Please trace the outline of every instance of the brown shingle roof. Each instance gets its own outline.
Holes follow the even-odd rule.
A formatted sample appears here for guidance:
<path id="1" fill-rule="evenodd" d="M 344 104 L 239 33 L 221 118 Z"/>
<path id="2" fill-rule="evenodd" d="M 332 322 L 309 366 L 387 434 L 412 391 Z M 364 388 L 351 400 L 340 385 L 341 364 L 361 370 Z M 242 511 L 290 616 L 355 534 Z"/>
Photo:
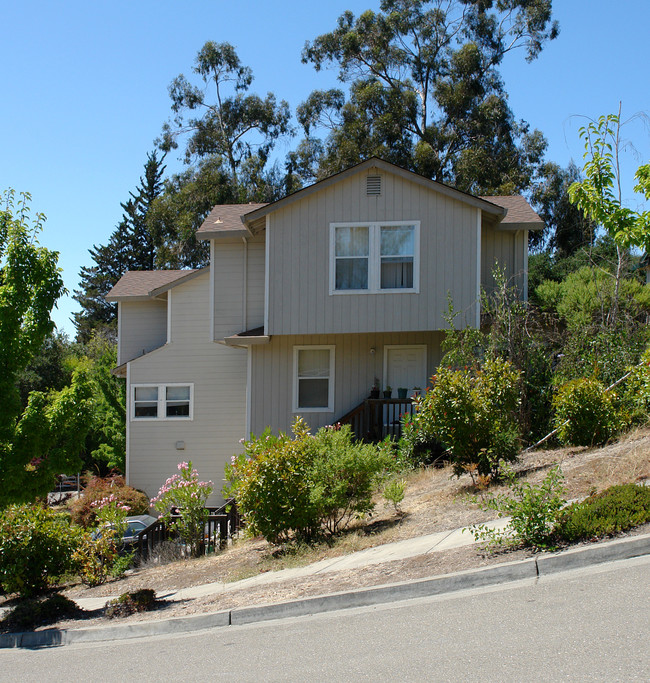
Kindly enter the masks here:
<path id="1" fill-rule="evenodd" d="M 267 205 L 263 203 L 248 203 L 246 204 L 234 204 L 216 205 L 197 231 L 196 235 L 200 239 L 230 233 L 247 233 L 246 229 L 241 220 L 241 216 Z"/>
<path id="2" fill-rule="evenodd" d="M 106 296 L 106 301 L 116 300 L 126 297 L 147 297 L 155 290 L 169 285 L 194 273 L 199 271 L 195 269 L 193 270 L 166 270 L 144 271 L 127 271 L 109 292 Z"/>
<path id="3" fill-rule="evenodd" d="M 506 209 L 508 214 L 501 220 L 499 225 L 505 227 L 517 225 L 524 229 L 543 229 L 543 221 L 535 212 L 525 198 L 519 195 L 511 196 L 484 196 L 483 199 Z"/>

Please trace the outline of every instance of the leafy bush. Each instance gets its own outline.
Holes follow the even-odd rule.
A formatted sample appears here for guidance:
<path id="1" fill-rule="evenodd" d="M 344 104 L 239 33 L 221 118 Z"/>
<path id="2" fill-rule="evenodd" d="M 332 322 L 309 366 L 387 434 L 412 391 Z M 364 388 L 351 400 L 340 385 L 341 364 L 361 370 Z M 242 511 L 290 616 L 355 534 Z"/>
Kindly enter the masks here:
<path id="1" fill-rule="evenodd" d="M 557 527 L 557 535 L 563 541 L 574 542 L 602 537 L 625 531 L 650 521 L 650 487 L 632 484 L 624 484 L 611 487 L 580 502 L 567 507 L 560 515 Z"/>
<path id="2" fill-rule="evenodd" d="M 553 535 L 559 512 L 565 503 L 562 471 L 559 466 L 552 467 L 540 485 L 519 481 L 513 470 L 506 466 L 502 471 L 510 489 L 510 494 L 492 495 L 480 499 L 472 498 L 472 502 L 478 503 L 483 510 L 493 510 L 498 512 L 498 517 L 510 516 L 511 520 L 504 530 L 493 530 L 483 524 L 473 525 L 470 530 L 476 540 L 486 542 L 488 548 L 504 545 L 521 545 L 538 550 L 551 549 L 555 546 Z"/>
<path id="3" fill-rule="evenodd" d="M 128 506 L 131 515 L 147 514 L 149 510 L 149 500 L 145 493 L 126 485 L 124 478 L 120 474 L 108 477 L 103 478 L 97 477 L 91 477 L 87 483 L 82 495 L 76 500 L 72 501 L 69 506 L 71 517 L 74 522 L 86 528 L 94 527 L 97 523 L 97 502 L 112 496 L 115 501 Z"/>
<path id="4" fill-rule="evenodd" d="M 235 496 L 250 533 L 262 535 L 272 543 L 280 543 L 290 539 L 293 535 L 302 540 L 309 540 L 324 527 L 332 534 L 337 532 L 353 518 L 370 512 L 374 507 L 372 496 L 378 489 L 384 472 L 393 466 L 393 457 L 388 446 L 378 447 L 354 442 L 350 426 L 321 428 L 313 437 L 303 419 L 297 417 L 292 427 L 293 438 L 283 433 L 276 437 L 267 430 L 262 436 L 244 443 L 244 453 L 233 458 L 226 472 L 227 486 L 223 494 Z"/>
<path id="5" fill-rule="evenodd" d="M 260 436 L 244 443 L 244 453 L 232 458 L 232 464 L 226 467 L 226 479 L 228 483 L 224 491 L 224 496 L 234 496 L 250 533 L 264 536 L 270 543 L 280 543 L 289 539 L 292 532 L 303 537 L 310 537 L 318 527 L 318 519 L 316 511 L 310 500 L 310 490 L 308 477 L 309 455 L 308 447 L 309 427 L 298 417 L 292 427 L 294 439 L 283 433 L 276 437 L 267 430 Z"/>
<path id="6" fill-rule="evenodd" d="M 198 472 L 190 462 L 180 462 L 177 467 L 180 473 L 168 478 L 155 497 L 151 499 L 151 504 L 163 514 L 161 516 L 170 527 L 176 531 L 182 540 L 189 548 L 192 555 L 197 556 L 203 548 L 204 540 L 204 531 L 207 520 L 208 514 L 205 504 L 213 489 L 212 481 L 199 481 Z"/>
<path id="7" fill-rule="evenodd" d="M 21 631 L 32 630 L 38 627 L 49 625 L 65 618 L 77 618 L 85 613 L 73 601 L 59 594 L 55 594 L 44 599 L 31 599 L 22 601 L 0 620 L 0 630 L 13 631 Z"/>
<path id="8" fill-rule="evenodd" d="M 111 578 L 120 578 L 133 561 L 133 552 L 121 556 L 115 534 L 112 530 L 108 530 L 94 538 L 88 534 L 84 535 L 74 554 L 74 559 L 80 579 L 84 585 L 91 587 L 101 585 Z"/>
<path id="9" fill-rule="evenodd" d="M 141 589 L 139 590 L 125 593 L 107 603 L 106 610 L 106 614 L 109 618 L 122 617 L 128 616 L 137 612 L 141 612 L 153 610 L 157 607 L 157 601 L 155 591 L 151 589 Z"/>
<path id="10" fill-rule="evenodd" d="M 406 448 L 417 438 L 427 441 L 437 440 L 442 444 L 453 465 L 455 474 L 459 476 L 469 467 L 477 464 L 479 475 L 485 475 L 497 472 L 499 460 L 511 461 L 516 458 L 518 451 L 518 431 L 516 415 L 519 404 L 519 391 L 520 373 L 514 369 L 508 361 L 498 359 L 485 361 L 482 369 L 453 370 L 441 367 L 433 380 L 433 386 L 417 404 L 414 416 L 405 420 Z M 415 438 L 411 433 L 412 429 L 420 436 Z"/>
<path id="11" fill-rule="evenodd" d="M 615 392 L 607 392 L 604 386 L 596 379 L 580 378 L 567 383 L 560 388 L 553 400 L 555 415 L 554 421 L 560 442 L 566 445 L 588 446 L 604 444 L 617 432 L 620 422 L 614 402 Z"/>
<path id="12" fill-rule="evenodd" d="M 386 502 L 393 505 L 395 512 L 400 512 L 400 505 L 404 498 L 406 485 L 406 479 L 391 478 L 386 484 L 383 491 L 383 496 Z"/>
<path id="13" fill-rule="evenodd" d="M 12 505 L 0 512 L 0 584 L 5 592 L 10 593 L 16 592 L 25 597 L 47 590 L 58 578 L 76 569 L 73 555 L 82 538 L 82 531 L 76 525 L 71 524 L 68 516 L 40 506 L 20 505 Z"/>
<path id="14" fill-rule="evenodd" d="M 389 446 L 377 446 L 354 441 L 350 425 L 326 427 L 318 431 L 308 447 L 311 461 L 308 470 L 310 486 L 310 503 L 315 510 L 319 520 L 330 533 L 334 534 L 347 525 L 352 518 L 362 516 L 374 510 L 373 495 L 378 489 L 385 472 L 391 468 L 393 462 Z"/>
<path id="15" fill-rule="evenodd" d="M 625 383 L 621 398 L 627 424 L 642 424 L 648 421 L 650 417 L 650 350 L 647 350 L 642 356 L 640 364 L 630 369 L 630 375 Z"/>

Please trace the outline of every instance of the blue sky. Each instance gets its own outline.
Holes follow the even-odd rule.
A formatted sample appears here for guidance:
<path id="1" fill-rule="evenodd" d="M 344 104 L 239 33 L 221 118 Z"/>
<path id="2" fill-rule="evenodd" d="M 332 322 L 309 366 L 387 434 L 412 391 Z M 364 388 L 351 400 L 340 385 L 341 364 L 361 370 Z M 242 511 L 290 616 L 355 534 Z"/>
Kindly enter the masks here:
<path id="1" fill-rule="evenodd" d="M 378 0 L 281 1 L 241 0 L 232 3 L 219 0 L 85 2 L 70 0 L 60 3 L 25 0 L 3 5 L 0 86 L 0 191 L 9 187 L 32 193 L 32 209 L 48 215 L 41 243 L 60 252 L 59 261 L 68 290 L 76 289 L 80 267 L 91 264 L 88 248 L 105 242 L 121 217 L 120 203 L 136 185 L 148 152 L 170 112 L 167 86 L 178 73 L 189 75 L 195 55 L 207 39 L 234 44 L 243 63 L 254 69 L 253 92 L 272 92 L 295 108 L 312 89 L 332 87 L 335 73 L 317 73 L 299 59 L 305 41 L 334 28 L 337 17 L 347 8 L 356 13 L 378 8 Z M 521 52 L 509 55 L 502 70 L 514 115 L 542 131 L 549 141 L 547 158 L 564 166 L 572 159 L 581 164 L 582 150 L 577 131 L 584 119 L 617 110 L 619 101 L 623 102 L 623 119 L 650 110 L 644 58 L 650 14 L 649 0 L 623 0 L 615 6 L 607 0 L 555 0 L 555 15 L 561 26 L 560 38 L 548 45 L 536 61 L 527 65 Z M 634 169 L 649 159 L 650 133 L 642 119 L 638 119 L 623 131 L 639 154 L 628 153 L 624 162 L 625 195 L 633 209 L 639 205 L 631 190 Z M 52 315 L 58 327 L 74 335 L 70 317 L 77 305 L 69 296 L 62 299 Z M 284 154 L 296 140 L 280 144 L 279 153 Z M 180 167 L 174 157 L 168 159 L 168 170 Z"/>

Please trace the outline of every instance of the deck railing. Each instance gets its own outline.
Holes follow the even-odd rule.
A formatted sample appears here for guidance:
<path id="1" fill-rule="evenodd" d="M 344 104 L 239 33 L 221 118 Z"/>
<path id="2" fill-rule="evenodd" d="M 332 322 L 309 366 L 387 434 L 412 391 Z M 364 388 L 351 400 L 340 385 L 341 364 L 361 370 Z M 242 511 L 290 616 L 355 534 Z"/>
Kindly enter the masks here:
<path id="1" fill-rule="evenodd" d="M 414 405 L 411 398 L 401 399 L 384 398 L 374 399 L 369 398 L 338 420 L 339 424 L 350 424 L 351 428 L 357 439 L 368 441 L 379 441 L 389 436 L 397 439 L 401 436 L 402 422 L 402 416 L 406 414 L 411 415 L 414 411 Z"/>

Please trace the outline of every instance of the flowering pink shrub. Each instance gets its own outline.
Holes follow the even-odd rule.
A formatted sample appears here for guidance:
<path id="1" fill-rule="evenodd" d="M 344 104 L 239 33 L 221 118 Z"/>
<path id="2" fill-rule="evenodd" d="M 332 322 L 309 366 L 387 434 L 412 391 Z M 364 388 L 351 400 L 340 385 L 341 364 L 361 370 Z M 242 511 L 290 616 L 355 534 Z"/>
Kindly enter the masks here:
<path id="1" fill-rule="evenodd" d="M 105 527 L 107 531 L 111 532 L 116 539 L 121 539 L 127 527 L 127 523 L 126 519 L 131 507 L 121 501 L 115 494 L 111 494 L 91 503 L 91 507 L 96 510 L 96 518 L 100 527 Z"/>
<path id="2" fill-rule="evenodd" d="M 157 495 L 151 499 L 151 505 L 157 509 L 166 523 L 176 530 L 182 540 L 189 547 L 191 554 L 198 555 L 203 545 L 204 535 L 204 529 L 208 514 L 205 504 L 213 489 L 213 483 L 209 481 L 199 481 L 198 472 L 190 462 L 180 462 L 177 467 L 180 473 L 169 477 L 160 489 Z M 171 519 L 172 509 L 179 511 L 180 518 Z"/>

